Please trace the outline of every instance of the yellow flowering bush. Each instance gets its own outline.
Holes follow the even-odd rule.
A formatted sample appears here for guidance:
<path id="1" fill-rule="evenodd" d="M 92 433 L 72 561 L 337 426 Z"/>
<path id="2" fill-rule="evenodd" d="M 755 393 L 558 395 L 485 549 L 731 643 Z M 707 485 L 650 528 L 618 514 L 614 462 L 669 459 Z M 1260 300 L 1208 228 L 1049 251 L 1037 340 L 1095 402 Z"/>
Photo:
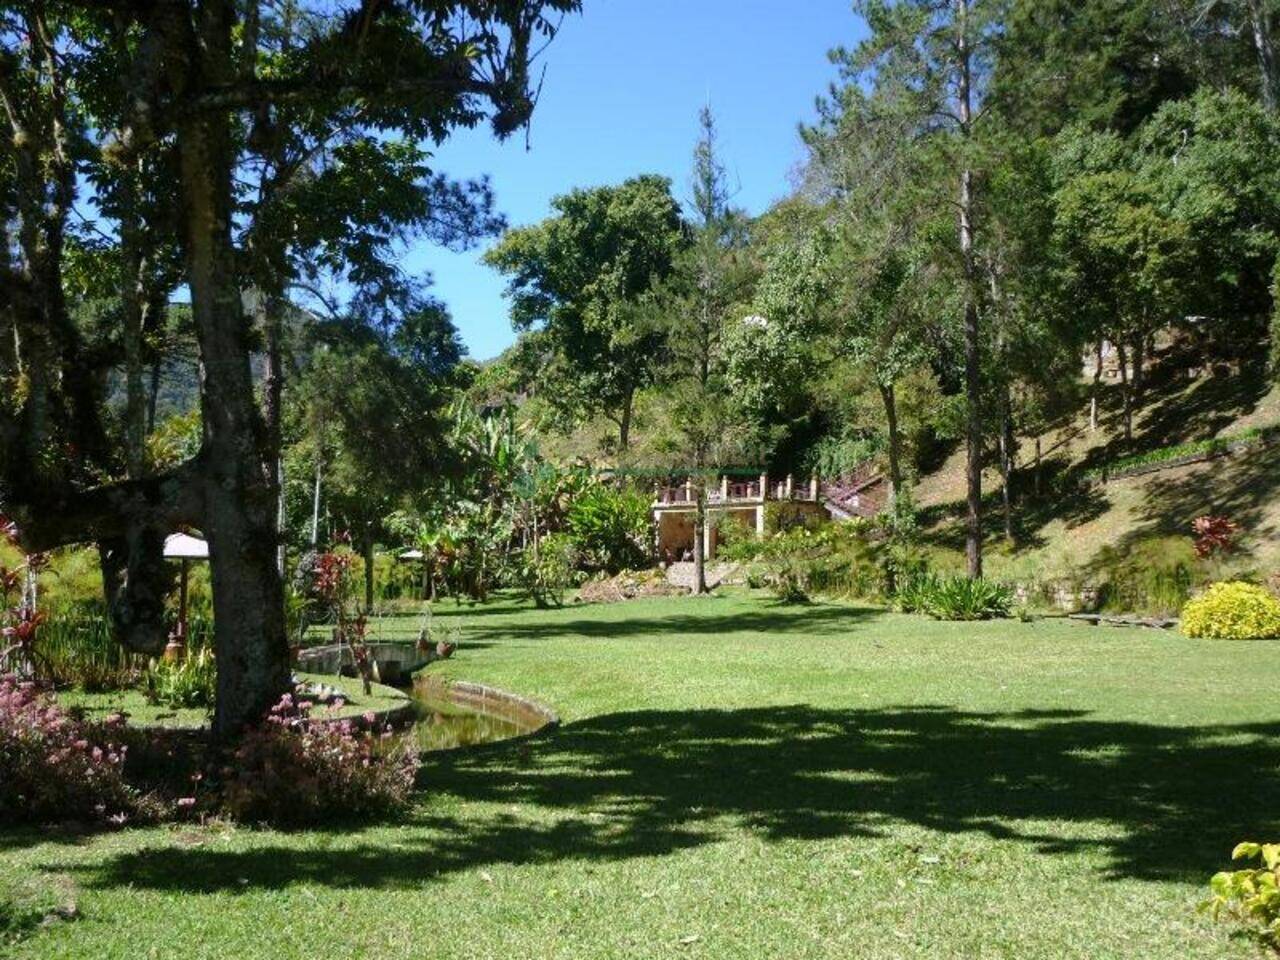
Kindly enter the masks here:
<path id="1" fill-rule="evenodd" d="M 1262 587 L 1242 582 L 1220 582 L 1212 585 L 1201 595 L 1189 601 L 1183 608 L 1181 620 L 1182 631 L 1186 636 L 1220 639 L 1255 639 L 1280 637 L 1280 601 Z"/>

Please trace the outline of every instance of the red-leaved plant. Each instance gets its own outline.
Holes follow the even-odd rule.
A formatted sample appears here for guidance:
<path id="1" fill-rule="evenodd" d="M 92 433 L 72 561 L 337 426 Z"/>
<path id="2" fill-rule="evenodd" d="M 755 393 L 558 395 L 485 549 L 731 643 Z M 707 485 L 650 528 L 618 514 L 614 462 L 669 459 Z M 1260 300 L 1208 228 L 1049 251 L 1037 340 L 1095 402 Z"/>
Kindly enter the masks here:
<path id="1" fill-rule="evenodd" d="M 1197 556 L 1204 559 L 1220 556 L 1233 550 L 1235 546 L 1235 540 L 1239 529 L 1237 524 L 1223 516 L 1206 515 L 1193 519 L 1192 526 L 1195 537 L 1194 545 Z"/>
<path id="2" fill-rule="evenodd" d="M 395 737 L 388 726 L 375 727 L 375 714 L 365 713 L 363 728 L 352 721 L 313 716 L 313 703 L 287 694 L 272 709 L 262 725 L 246 733 L 224 771 L 223 808 L 228 814 L 242 821 L 297 825 L 349 818 L 386 815 L 404 807 L 410 798 L 420 760 L 408 737 Z M 340 700 L 330 710 L 341 710 Z"/>
<path id="3" fill-rule="evenodd" d="M 362 682 L 365 695 L 371 694 L 373 666 L 371 652 L 366 642 L 367 619 L 364 612 L 358 611 L 354 614 L 348 611 L 348 580 L 354 556 L 349 553 L 326 552 L 317 556 L 314 571 L 316 592 L 330 608 L 334 619 L 333 642 L 340 647 L 345 646 L 351 650 L 354 664 Z"/>
<path id="4" fill-rule="evenodd" d="M 0 676 L 0 822 L 78 819 L 122 822 L 136 807 L 137 795 L 126 785 L 123 775 L 125 748 L 108 741 L 112 725 L 96 729 L 71 717 L 32 682 L 9 675 Z"/>

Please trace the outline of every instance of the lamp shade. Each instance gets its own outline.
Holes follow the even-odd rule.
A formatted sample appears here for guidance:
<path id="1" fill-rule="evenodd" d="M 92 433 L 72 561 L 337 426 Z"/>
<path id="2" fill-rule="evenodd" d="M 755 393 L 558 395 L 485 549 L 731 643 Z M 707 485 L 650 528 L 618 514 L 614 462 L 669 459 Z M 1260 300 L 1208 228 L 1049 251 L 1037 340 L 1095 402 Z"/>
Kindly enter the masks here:
<path id="1" fill-rule="evenodd" d="M 205 540 L 183 533 L 175 533 L 166 537 L 163 554 L 166 559 L 187 559 L 208 560 L 209 556 L 208 545 Z"/>

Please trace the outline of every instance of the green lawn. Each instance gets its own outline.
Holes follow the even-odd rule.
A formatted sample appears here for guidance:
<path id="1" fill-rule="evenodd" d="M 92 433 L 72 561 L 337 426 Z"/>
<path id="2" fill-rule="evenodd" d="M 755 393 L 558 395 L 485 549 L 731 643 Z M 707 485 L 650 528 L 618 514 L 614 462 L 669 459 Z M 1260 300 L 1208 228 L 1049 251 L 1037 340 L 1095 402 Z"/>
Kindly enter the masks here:
<path id="1" fill-rule="evenodd" d="M 87 693 L 77 690 L 66 691 L 59 696 L 63 704 L 81 710 L 88 719 L 102 720 L 113 714 L 125 713 L 131 725 L 142 727 L 157 727 L 179 730 L 196 730 L 208 725 L 211 711 L 201 708 L 173 708 L 148 702 L 141 689 L 128 689 L 96 693 Z M 406 704 L 406 696 L 401 690 L 373 683 L 370 695 L 365 695 L 358 680 L 298 672 L 297 677 L 302 680 L 318 682 L 334 687 L 346 698 L 343 708 L 322 714 L 333 719 L 357 718 L 369 710 L 383 716 Z"/>
<path id="2" fill-rule="evenodd" d="M 750 595 L 535 611 L 507 603 L 440 610 L 463 625 L 465 643 L 453 660 L 430 668 L 538 697 L 559 710 L 565 726 L 537 740 L 428 759 L 418 808 L 402 822 L 364 829 L 283 833 L 224 826 L 132 830 L 92 837 L 0 831 L 0 882 L 37 877 L 56 890 L 72 889 L 83 918 L 44 929 L 11 948 L 15 957 L 80 958 L 576 958 L 1142 958 L 1257 957 L 1259 950 L 1193 912 L 1207 878 L 1239 838 L 1280 839 L 1280 645 L 1191 641 L 1173 634 L 1075 626 L 1059 622 L 947 625 L 833 602 L 789 609 Z"/>

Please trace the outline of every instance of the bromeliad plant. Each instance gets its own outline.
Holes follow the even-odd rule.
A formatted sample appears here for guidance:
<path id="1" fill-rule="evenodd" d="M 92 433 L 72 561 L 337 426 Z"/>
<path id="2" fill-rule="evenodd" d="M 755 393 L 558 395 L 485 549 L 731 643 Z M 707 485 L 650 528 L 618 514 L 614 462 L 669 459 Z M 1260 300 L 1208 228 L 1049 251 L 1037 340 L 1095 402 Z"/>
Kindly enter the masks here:
<path id="1" fill-rule="evenodd" d="M 1197 556 L 1202 559 L 1207 559 L 1219 557 L 1234 550 L 1239 528 L 1237 524 L 1224 516 L 1204 515 L 1193 520 L 1192 526 L 1195 537 L 1194 544 Z"/>
<path id="2" fill-rule="evenodd" d="M 46 615 L 37 608 L 39 574 L 48 566 L 48 556 L 42 553 L 24 554 L 23 564 L 14 570 L 0 565 L 0 669 L 14 670 L 29 678 L 37 680 L 52 680 L 52 673 L 37 647 L 40 628 L 46 620 Z M 17 541 L 17 532 L 12 523 L 0 516 L 0 535 L 17 549 L 22 550 Z"/>

